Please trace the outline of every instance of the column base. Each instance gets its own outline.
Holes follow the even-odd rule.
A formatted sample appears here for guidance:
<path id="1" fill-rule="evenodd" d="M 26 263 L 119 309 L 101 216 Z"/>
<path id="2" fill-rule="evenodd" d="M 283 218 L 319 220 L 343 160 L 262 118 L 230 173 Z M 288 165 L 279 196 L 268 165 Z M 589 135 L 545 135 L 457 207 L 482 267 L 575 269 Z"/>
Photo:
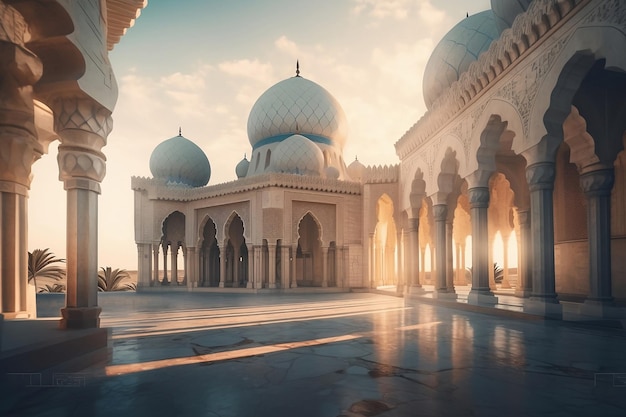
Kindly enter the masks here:
<path id="1" fill-rule="evenodd" d="M 437 299 L 444 300 L 453 301 L 457 299 L 458 297 L 455 291 L 451 292 L 450 292 L 446 289 L 442 290 L 435 290 L 433 293 L 433 299 Z"/>
<path id="2" fill-rule="evenodd" d="M 328 286 L 327 282 L 322 282 L 321 287 L 325 287 L 324 288 L 328 287 Z"/>
<path id="3" fill-rule="evenodd" d="M 268 286 L 269 289 L 276 289 L 277 287 L 275 283 L 270 283 Z"/>
<path id="4" fill-rule="evenodd" d="M 246 285 L 247 290 L 248 289 L 252 289 L 253 287 L 253 283 L 250 281 L 248 281 Z"/>
<path id="5" fill-rule="evenodd" d="M 223 282 L 219 282 L 218 287 L 221 288 L 225 288 L 225 283 Z"/>
<path id="6" fill-rule="evenodd" d="M 298 288 L 297 282 L 294 280 L 291 284 L 291 288 Z"/>
<path id="7" fill-rule="evenodd" d="M 480 306 L 495 306 L 498 302 L 498 298 L 489 290 L 472 290 L 468 294 L 468 304 Z"/>
<path id="8" fill-rule="evenodd" d="M 59 323 L 59 327 L 62 329 L 75 329 L 98 328 L 100 324 L 99 316 L 102 310 L 100 306 L 94 307 L 66 307 L 61 309 L 62 318 Z"/>
<path id="9" fill-rule="evenodd" d="M 414 286 L 409 286 L 408 289 L 407 294 L 411 295 L 415 294 L 416 295 L 421 295 L 427 293 L 421 285 L 417 286 L 412 285 Z"/>
<path id="10" fill-rule="evenodd" d="M 517 290 L 517 288 L 514 293 L 515 296 L 521 298 L 528 298 L 531 296 L 532 292 L 530 289 L 521 289 Z"/>
<path id="11" fill-rule="evenodd" d="M 562 320 L 563 315 L 562 310 L 562 305 L 555 298 L 549 297 L 551 298 L 536 297 L 532 296 L 524 302 L 523 310 L 525 313 L 537 315 L 550 319 Z"/>
<path id="12" fill-rule="evenodd" d="M 587 299 L 582 305 L 580 309 L 580 314 L 588 317 L 599 319 L 621 319 L 626 318 L 625 309 L 615 306 L 612 299 L 600 300 Z"/>
<path id="13" fill-rule="evenodd" d="M 165 286 L 171 285 L 170 284 L 170 282 L 168 281 L 165 280 L 161 281 L 160 285 Z"/>

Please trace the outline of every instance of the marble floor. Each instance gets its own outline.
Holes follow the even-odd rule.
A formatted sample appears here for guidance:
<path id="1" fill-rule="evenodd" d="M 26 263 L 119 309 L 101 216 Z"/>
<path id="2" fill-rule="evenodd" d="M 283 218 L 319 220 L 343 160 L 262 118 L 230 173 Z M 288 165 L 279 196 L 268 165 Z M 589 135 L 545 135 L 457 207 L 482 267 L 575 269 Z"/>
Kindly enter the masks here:
<path id="1" fill-rule="evenodd" d="M 451 309 L 387 295 L 364 293 L 316 294 L 280 294 L 152 293 L 135 295 L 114 310 L 104 310 L 101 325 L 113 328 L 110 360 L 73 374 L 14 375 L 0 393 L 0 415 L 5 416 L 296 416 L 300 417 L 421 416 L 626 416 L 626 333 L 622 330 L 595 327 L 556 321 L 525 321 Z"/>

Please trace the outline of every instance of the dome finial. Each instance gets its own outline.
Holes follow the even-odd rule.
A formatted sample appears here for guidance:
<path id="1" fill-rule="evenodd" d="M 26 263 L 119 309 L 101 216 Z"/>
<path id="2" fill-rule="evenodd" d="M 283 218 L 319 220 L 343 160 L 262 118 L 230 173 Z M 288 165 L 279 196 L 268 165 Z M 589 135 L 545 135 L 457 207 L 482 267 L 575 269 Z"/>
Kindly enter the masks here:
<path id="1" fill-rule="evenodd" d="M 180 126 L 179 127 L 179 132 L 178 136 L 182 136 L 182 130 Z"/>
<path id="2" fill-rule="evenodd" d="M 301 76 L 298 74 L 300 74 L 299 65 L 299 60 L 297 60 L 296 65 L 296 77 L 297 77 Z"/>

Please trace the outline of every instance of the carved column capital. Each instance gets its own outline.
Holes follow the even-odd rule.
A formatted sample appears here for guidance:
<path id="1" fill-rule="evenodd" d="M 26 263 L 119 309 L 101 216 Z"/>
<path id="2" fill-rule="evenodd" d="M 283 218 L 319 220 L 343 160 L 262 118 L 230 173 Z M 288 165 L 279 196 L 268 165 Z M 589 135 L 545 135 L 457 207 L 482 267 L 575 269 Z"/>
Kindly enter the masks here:
<path id="1" fill-rule="evenodd" d="M 448 209 L 447 205 L 443 204 L 438 204 L 433 206 L 433 216 L 435 221 L 444 221 L 444 223 L 447 219 L 447 215 Z"/>
<path id="2" fill-rule="evenodd" d="M 488 208 L 490 200 L 490 192 L 488 187 L 475 187 L 468 190 L 470 206 L 472 208 Z"/>
<path id="3" fill-rule="evenodd" d="M 66 189 L 77 188 L 87 189 L 100 193 L 100 188 L 99 183 L 102 181 L 106 173 L 106 165 L 104 155 L 100 153 L 94 153 L 78 148 L 64 147 L 60 146 L 57 159 L 59 167 L 59 180 L 64 181 Z"/>
<path id="4" fill-rule="evenodd" d="M 419 229 L 419 218 L 417 217 L 415 218 L 409 218 L 408 221 L 408 231 L 411 232 L 417 232 Z"/>
<path id="5" fill-rule="evenodd" d="M 520 227 L 524 227 L 525 225 L 529 225 L 530 221 L 530 211 L 528 210 L 518 210 L 517 214 Z"/>
<path id="6" fill-rule="evenodd" d="M 583 191 L 587 197 L 600 196 L 610 196 L 614 183 L 615 178 L 613 169 L 603 169 L 585 173 L 585 174 L 580 175 L 580 184 Z"/>
<path id="7" fill-rule="evenodd" d="M 556 172 L 555 164 L 551 162 L 541 162 L 528 166 L 526 169 L 526 177 L 530 191 L 541 190 L 550 190 L 554 188 L 554 183 Z"/>
<path id="8" fill-rule="evenodd" d="M 54 129 L 60 135 L 62 146 L 70 146 L 86 148 L 99 152 L 106 143 L 107 138 L 112 129 L 113 124 L 110 111 L 92 99 L 80 97 L 59 97 L 54 99 L 51 106 L 54 113 Z"/>

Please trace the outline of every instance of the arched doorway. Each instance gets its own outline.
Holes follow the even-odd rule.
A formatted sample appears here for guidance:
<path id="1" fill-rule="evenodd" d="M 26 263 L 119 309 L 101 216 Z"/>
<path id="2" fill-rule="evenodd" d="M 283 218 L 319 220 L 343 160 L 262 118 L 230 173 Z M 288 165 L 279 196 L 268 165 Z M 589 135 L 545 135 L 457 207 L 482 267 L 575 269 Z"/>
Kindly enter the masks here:
<path id="1" fill-rule="evenodd" d="M 377 218 L 377 222 L 374 235 L 374 275 L 373 279 L 375 286 L 397 285 L 397 280 L 396 250 L 397 232 L 395 222 L 393 218 L 394 208 L 393 202 L 387 194 L 383 194 L 378 200 L 376 208 Z"/>
<path id="2" fill-rule="evenodd" d="M 199 285 L 206 287 L 216 287 L 219 285 L 220 263 L 220 251 L 216 237 L 216 228 L 214 222 L 209 218 L 204 226 L 202 236 L 203 240 L 201 246 L 199 259 L 200 265 L 200 280 Z"/>
<path id="3" fill-rule="evenodd" d="M 181 248 L 185 251 L 185 217 L 183 213 L 176 211 L 168 216 L 163 222 L 161 243 L 163 251 L 163 258 L 164 264 L 163 278 L 161 282 L 162 285 L 179 285 L 178 263 L 179 259 L 179 252 Z M 171 271 L 168 279 L 168 261 L 167 263 L 168 250 L 171 254 Z M 183 274 L 183 282 L 185 281 L 186 273 Z"/>
<path id="4" fill-rule="evenodd" d="M 226 262 L 225 267 L 225 276 L 223 280 L 224 286 L 237 287 L 246 287 L 248 279 L 248 253 L 244 235 L 244 227 L 243 222 L 239 215 L 234 213 L 226 226 L 226 236 L 224 260 Z"/>
<path id="5" fill-rule="evenodd" d="M 322 250 L 320 236 L 320 227 L 318 223 L 311 213 L 307 213 L 300 222 L 298 228 L 298 243 L 296 253 L 296 280 L 298 286 L 322 286 L 323 278 L 323 265 Z"/>

